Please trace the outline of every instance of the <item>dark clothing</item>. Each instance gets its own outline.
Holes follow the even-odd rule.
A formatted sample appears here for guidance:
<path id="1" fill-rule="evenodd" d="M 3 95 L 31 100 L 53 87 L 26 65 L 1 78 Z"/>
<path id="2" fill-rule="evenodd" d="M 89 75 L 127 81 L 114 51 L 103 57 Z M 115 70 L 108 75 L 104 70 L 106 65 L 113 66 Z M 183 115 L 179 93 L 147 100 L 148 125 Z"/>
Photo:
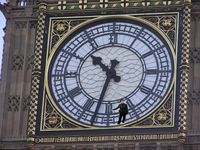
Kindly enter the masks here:
<path id="1" fill-rule="evenodd" d="M 119 116 L 118 124 L 122 123 L 121 122 L 122 117 L 123 118 L 122 122 L 124 123 L 126 118 L 126 114 L 124 114 L 120 113 Z"/>
<path id="2" fill-rule="evenodd" d="M 123 103 L 119 104 L 118 108 L 119 107 L 120 108 L 119 112 L 123 114 L 128 114 L 128 110 L 127 105 L 128 104 Z"/>
<path id="3" fill-rule="evenodd" d="M 122 122 L 124 123 L 126 118 L 126 116 L 128 113 L 128 109 L 127 104 L 123 103 L 120 103 L 118 107 L 112 110 L 115 110 L 119 108 L 119 117 L 118 124 L 122 123 L 121 122 L 122 117 L 123 118 Z"/>

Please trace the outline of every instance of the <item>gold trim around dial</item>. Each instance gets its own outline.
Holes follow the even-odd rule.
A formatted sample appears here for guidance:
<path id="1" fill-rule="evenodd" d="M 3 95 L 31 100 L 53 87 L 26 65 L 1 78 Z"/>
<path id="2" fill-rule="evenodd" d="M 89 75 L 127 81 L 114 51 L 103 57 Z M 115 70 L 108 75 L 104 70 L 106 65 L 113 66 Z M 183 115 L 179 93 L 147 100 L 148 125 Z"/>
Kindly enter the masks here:
<path id="1" fill-rule="evenodd" d="M 173 59 L 174 67 L 173 65 L 174 71 L 172 81 L 172 83 L 163 100 L 161 101 L 164 102 L 167 97 L 172 89 L 173 85 L 174 86 L 176 87 L 175 80 L 176 71 L 177 67 L 176 62 L 177 64 L 175 57 L 175 49 L 172 44 L 168 37 L 167 37 L 163 31 L 151 23 L 146 20 L 136 17 L 124 15 L 117 16 L 111 15 L 109 16 L 101 16 L 97 18 L 90 20 L 84 22 L 80 24 L 75 27 L 70 31 L 64 35 L 62 37 L 56 44 L 52 49 L 49 57 L 48 58 L 45 69 L 45 88 L 51 102 L 54 106 L 57 111 L 63 116 L 72 122 L 72 123 L 80 125 L 81 127 L 85 127 L 85 129 L 121 129 L 122 126 L 128 126 L 132 125 L 133 123 L 129 123 L 124 125 L 111 127 L 99 127 L 82 124 L 79 122 L 65 115 L 65 113 L 61 110 L 59 109 L 57 105 L 54 101 L 52 97 L 49 89 L 48 80 L 49 80 L 48 77 L 49 66 L 54 55 L 58 47 L 63 43 L 66 38 L 77 30 L 89 24 L 91 24 L 97 21 L 103 20 L 106 19 L 119 19 L 127 19 L 135 21 L 140 22 L 148 26 L 153 29 L 161 35 L 165 40 L 171 51 Z M 141 118 L 137 121 L 134 124 L 136 124 L 140 121 L 150 115 L 146 115 L 146 116 Z M 150 114 L 160 107 L 160 105 L 156 107 L 149 113 L 147 114 Z M 77 130 L 83 130 L 83 128 L 77 128 Z M 134 128 L 138 128 L 138 127 L 133 125 L 131 128 L 136 127 Z M 69 128 L 70 130 L 72 129 L 70 128 Z"/>

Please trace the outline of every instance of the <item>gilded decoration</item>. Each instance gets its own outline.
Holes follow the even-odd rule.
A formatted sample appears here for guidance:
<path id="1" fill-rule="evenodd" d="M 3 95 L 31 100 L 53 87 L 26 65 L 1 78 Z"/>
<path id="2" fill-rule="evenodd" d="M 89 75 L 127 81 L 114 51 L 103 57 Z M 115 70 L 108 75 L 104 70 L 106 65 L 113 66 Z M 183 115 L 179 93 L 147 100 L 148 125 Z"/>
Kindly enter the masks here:
<path id="1" fill-rule="evenodd" d="M 138 1 L 134 0 L 99 0 L 95 1 L 91 0 L 81 0 L 77 1 L 58 1 L 57 4 L 52 4 L 47 7 L 47 8 L 49 11 L 62 10 L 79 11 L 80 10 L 93 11 L 97 10 L 100 11 L 103 9 L 111 10 L 116 9 L 123 8 L 132 9 L 136 9 L 140 7 L 144 8 L 145 7 L 153 8 L 155 9 L 157 7 L 168 7 L 181 6 L 184 4 L 184 0 L 158 0 L 154 1 L 150 0 L 142 0 Z"/>
<path id="2" fill-rule="evenodd" d="M 71 20 L 66 19 L 62 20 L 52 20 L 52 29 L 50 43 L 51 43 L 50 45 L 51 49 L 59 40 L 62 36 L 66 34 L 75 26 L 79 24 L 85 20 L 86 19 L 81 19 Z"/>
<path id="3" fill-rule="evenodd" d="M 174 110 L 173 105 L 173 99 L 171 95 L 167 102 L 159 109 L 159 110 L 154 113 L 149 117 L 137 125 L 138 126 L 150 126 L 154 127 L 159 126 L 170 126 L 170 125 L 172 126 L 174 122 L 173 121 L 173 108 Z"/>
<path id="4" fill-rule="evenodd" d="M 139 127 L 139 128 L 144 126 L 148 127 L 162 127 L 173 126 L 174 124 L 173 115 L 175 114 L 173 113 L 174 107 L 174 99 L 172 95 L 165 103 L 162 107 L 152 114 L 151 116 L 144 120 L 140 121 L 140 123 L 136 125 L 133 126 L 135 127 Z M 74 18 L 60 18 L 58 17 L 57 19 L 53 18 L 50 23 L 51 24 L 52 32 L 48 34 L 50 34 L 49 39 L 50 47 L 53 47 L 62 37 L 73 29 L 77 25 L 92 18 L 93 17 L 79 18 L 80 17 Z M 138 17 L 143 18 L 156 25 L 161 30 L 168 35 L 169 38 L 174 45 L 175 48 L 176 46 L 176 41 L 177 29 L 177 24 L 178 15 L 172 14 L 163 14 L 159 16 L 157 15 L 132 15 Z M 62 123 L 63 121 L 68 122 L 70 122 L 56 112 L 56 110 L 53 106 L 49 104 L 49 100 L 47 95 L 44 101 L 46 101 L 45 106 L 44 118 L 45 122 L 43 126 L 41 126 L 41 129 L 45 130 L 60 129 L 65 129 L 63 130 L 70 128 L 78 129 L 78 126 L 71 125 L 63 126 Z M 48 113 L 47 110 L 52 110 Z M 49 49 L 49 54 L 51 51 L 51 49 Z"/>
<path id="5" fill-rule="evenodd" d="M 177 28 L 177 23 L 175 22 L 179 20 L 177 20 L 178 18 L 178 16 L 174 15 L 164 15 L 160 16 L 156 16 L 152 17 L 153 16 L 148 16 L 142 17 L 145 19 L 151 22 L 161 29 L 162 31 L 166 33 L 173 44 L 175 47 L 177 38 L 176 36 L 177 36 L 176 32 Z"/>
<path id="6" fill-rule="evenodd" d="M 38 27 L 37 31 L 35 52 L 34 63 L 32 74 L 32 79 L 31 94 L 31 98 L 29 115 L 28 130 L 28 136 L 35 135 L 36 123 L 36 117 L 38 105 L 39 90 L 39 86 L 41 77 L 40 74 L 41 76 L 42 53 L 43 42 L 45 23 L 45 17 L 44 12 L 46 8 L 47 7 L 43 4 L 41 4 L 39 10 L 38 23 Z"/>
<path id="7" fill-rule="evenodd" d="M 183 39 L 182 44 L 183 46 L 181 58 L 181 67 L 180 65 L 181 71 L 181 75 L 180 96 L 180 102 L 179 109 L 180 113 L 179 120 L 179 132 L 181 132 L 183 133 L 181 136 L 181 137 L 185 137 L 186 136 L 184 133 L 185 131 L 186 133 L 186 116 L 187 110 L 188 96 L 188 92 L 189 66 L 189 55 L 190 51 L 189 47 L 190 41 L 190 32 L 191 14 L 191 10 L 189 6 L 186 6 L 184 10 L 183 21 Z"/>
<path id="8" fill-rule="evenodd" d="M 69 128 L 76 128 L 78 127 L 70 123 L 56 111 L 54 107 L 52 107 L 51 103 L 50 105 L 48 98 L 45 105 L 46 111 L 44 115 L 45 120 L 43 128 L 46 130 L 58 129 Z"/>

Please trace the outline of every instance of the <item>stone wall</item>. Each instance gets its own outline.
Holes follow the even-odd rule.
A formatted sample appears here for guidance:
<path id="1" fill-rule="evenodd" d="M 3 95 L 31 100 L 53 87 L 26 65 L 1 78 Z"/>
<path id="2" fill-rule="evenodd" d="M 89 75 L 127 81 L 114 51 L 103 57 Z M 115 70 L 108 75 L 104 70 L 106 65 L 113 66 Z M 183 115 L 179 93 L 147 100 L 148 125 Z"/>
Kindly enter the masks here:
<path id="1" fill-rule="evenodd" d="M 17 142 L 26 142 L 28 111 L 30 99 L 31 76 L 34 54 L 35 37 L 37 18 L 36 20 L 35 6 L 30 1 L 26 3 L 26 7 L 19 5 L 19 1 L 11 1 L 7 7 L 1 7 L 3 12 L 7 19 L 5 31 L 5 35 L 4 39 L 5 41 L 3 59 L 3 66 L 0 90 L 0 138 L 1 144 Z"/>

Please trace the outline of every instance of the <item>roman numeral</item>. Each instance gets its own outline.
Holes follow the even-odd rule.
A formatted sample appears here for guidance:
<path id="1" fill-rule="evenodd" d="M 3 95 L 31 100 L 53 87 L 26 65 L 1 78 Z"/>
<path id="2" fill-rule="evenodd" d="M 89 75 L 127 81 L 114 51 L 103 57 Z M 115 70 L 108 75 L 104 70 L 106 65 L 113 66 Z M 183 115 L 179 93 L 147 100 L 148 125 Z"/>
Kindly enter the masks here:
<path id="1" fill-rule="evenodd" d="M 109 26 L 109 29 L 113 32 L 110 34 L 110 38 L 109 39 L 111 44 L 113 44 L 117 43 L 118 36 L 116 32 L 116 30 L 119 30 L 118 25 L 117 27 L 115 22 L 114 21 L 113 25 Z"/>
<path id="2" fill-rule="evenodd" d="M 89 98 L 85 104 L 84 104 L 83 108 L 87 110 L 90 110 L 94 103 L 94 100 L 90 99 Z"/>
<path id="3" fill-rule="evenodd" d="M 113 44 L 117 43 L 117 41 L 118 35 L 115 33 L 111 34 L 110 33 L 110 38 L 109 39 L 111 44 Z"/>
<path id="4" fill-rule="evenodd" d="M 145 71 L 147 75 L 157 74 L 159 71 L 156 69 L 149 69 Z"/>
<path id="5" fill-rule="evenodd" d="M 112 112 L 112 104 L 108 103 L 110 104 L 106 104 L 105 114 L 106 113 L 107 114 L 111 114 Z"/>
<path id="6" fill-rule="evenodd" d="M 64 74 L 65 78 L 75 78 L 78 74 L 75 72 L 69 72 L 71 73 L 66 73 Z"/>
<path id="7" fill-rule="evenodd" d="M 50 76 L 55 77 L 60 77 L 71 78 L 75 78 L 78 74 L 75 72 L 71 72 L 67 73 L 69 72 L 63 74 L 59 74 L 62 73 L 57 71 L 55 73 L 57 74 L 53 74 Z"/>
<path id="8" fill-rule="evenodd" d="M 151 89 L 143 85 L 142 87 L 141 85 L 140 91 L 146 94 L 149 94 L 151 91 Z"/>
<path id="9" fill-rule="evenodd" d="M 145 58 L 153 54 L 155 51 L 151 51 L 153 50 L 150 51 L 146 53 L 141 56 L 143 58 Z"/>
<path id="10" fill-rule="evenodd" d="M 75 97 L 81 93 L 81 91 L 79 87 L 77 87 L 73 89 L 68 92 L 69 95 L 74 98 Z"/>

